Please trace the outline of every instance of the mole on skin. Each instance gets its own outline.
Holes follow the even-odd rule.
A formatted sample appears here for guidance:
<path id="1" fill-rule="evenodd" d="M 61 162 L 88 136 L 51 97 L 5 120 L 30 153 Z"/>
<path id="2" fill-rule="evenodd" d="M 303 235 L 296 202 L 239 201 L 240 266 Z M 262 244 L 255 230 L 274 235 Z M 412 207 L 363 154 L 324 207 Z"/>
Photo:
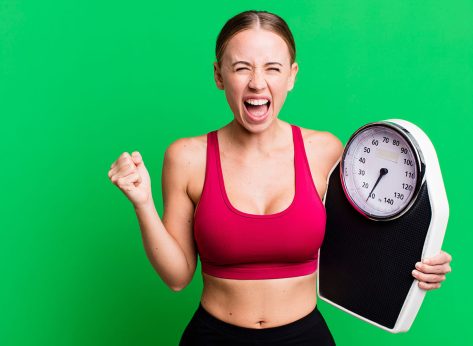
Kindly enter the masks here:
<path id="1" fill-rule="evenodd" d="M 260 321 L 258 322 L 257 323 L 261 326 L 264 322 L 265 321 Z M 232 314 L 232 312 L 229 312 L 230 317 Z"/>

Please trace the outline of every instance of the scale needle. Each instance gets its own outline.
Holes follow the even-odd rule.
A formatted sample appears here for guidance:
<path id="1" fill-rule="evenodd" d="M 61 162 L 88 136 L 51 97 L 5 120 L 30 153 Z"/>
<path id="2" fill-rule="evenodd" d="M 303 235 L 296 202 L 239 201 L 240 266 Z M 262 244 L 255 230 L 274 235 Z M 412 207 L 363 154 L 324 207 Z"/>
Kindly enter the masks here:
<path id="1" fill-rule="evenodd" d="M 368 197 L 365 202 L 367 202 L 374 190 L 378 184 L 381 178 L 388 173 L 388 169 L 384 168 L 381 168 L 380 170 L 380 174 L 376 182 L 368 196 Z"/>

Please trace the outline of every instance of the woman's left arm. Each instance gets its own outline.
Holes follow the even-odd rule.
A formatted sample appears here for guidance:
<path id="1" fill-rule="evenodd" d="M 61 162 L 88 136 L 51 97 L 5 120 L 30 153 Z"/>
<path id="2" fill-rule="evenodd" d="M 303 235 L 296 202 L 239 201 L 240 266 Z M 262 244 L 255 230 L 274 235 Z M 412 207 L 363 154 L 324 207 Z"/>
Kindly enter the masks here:
<path id="1" fill-rule="evenodd" d="M 414 269 L 412 273 L 413 277 L 420 281 L 418 284 L 420 288 L 426 290 L 430 290 L 437 289 L 441 287 L 441 283 L 446 279 L 446 274 L 452 271 L 451 270 L 450 263 L 452 259 L 451 255 L 444 251 L 440 251 L 440 253 L 435 256 L 425 259 L 421 262 L 417 262 Z"/>

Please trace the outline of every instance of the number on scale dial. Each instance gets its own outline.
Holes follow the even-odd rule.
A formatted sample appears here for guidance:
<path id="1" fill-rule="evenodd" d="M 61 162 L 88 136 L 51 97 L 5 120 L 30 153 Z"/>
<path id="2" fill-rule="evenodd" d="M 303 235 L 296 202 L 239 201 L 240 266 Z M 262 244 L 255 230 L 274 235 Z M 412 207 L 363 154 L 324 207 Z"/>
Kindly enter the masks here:
<path id="1" fill-rule="evenodd" d="M 357 210 L 367 217 L 377 220 L 386 220 L 395 218 L 403 214 L 410 206 L 414 200 L 421 184 L 421 169 L 419 152 L 413 139 L 401 128 L 394 124 L 386 122 L 379 122 L 366 125 L 353 134 L 346 146 L 341 161 L 341 178 L 343 187 L 348 199 Z"/>

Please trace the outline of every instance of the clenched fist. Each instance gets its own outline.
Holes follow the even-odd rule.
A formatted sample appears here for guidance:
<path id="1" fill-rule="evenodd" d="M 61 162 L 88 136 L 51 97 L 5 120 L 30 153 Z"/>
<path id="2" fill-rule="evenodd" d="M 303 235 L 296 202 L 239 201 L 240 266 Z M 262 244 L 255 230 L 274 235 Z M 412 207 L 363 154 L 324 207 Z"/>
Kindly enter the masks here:
<path id="1" fill-rule="evenodd" d="M 135 151 L 131 155 L 127 152 L 122 153 L 116 161 L 112 164 L 108 173 L 108 176 L 112 182 L 114 184 L 122 191 L 135 207 L 138 207 L 152 201 L 151 184 L 149 174 L 139 153 Z"/>

